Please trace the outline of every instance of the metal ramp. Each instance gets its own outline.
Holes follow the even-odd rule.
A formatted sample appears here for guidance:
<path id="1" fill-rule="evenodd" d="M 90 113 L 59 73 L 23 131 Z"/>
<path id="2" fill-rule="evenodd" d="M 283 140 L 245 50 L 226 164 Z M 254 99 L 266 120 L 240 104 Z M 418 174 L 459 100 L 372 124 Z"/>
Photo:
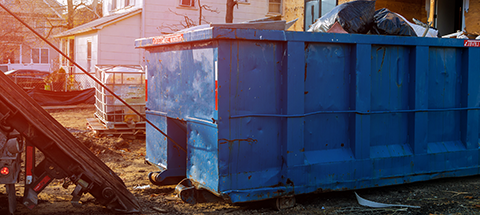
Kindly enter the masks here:
<path id="1" fill-rule="evenodd" d="M 76 187 L 73 193 L 72 204 L 79 205 L 79 200 L 83 193 L 89 193 L 96 198 L 98 202 L 110 209 L 120 212 L 140 212 L 140 205 L 134 196 L 129 192 L 121 179 L 108 167 L 49 114 L 20 88 L 1 72 L 0 74 L 0 129 L 7 133 L 16 130 L 24 137 L 27 145 L 25 162 L 27 178 L 25 188 L 23 203 L 29 208 L 33 208 L 38 203 L 37 195 L 54 179 L 68 178 Z M 34 157 L 31 152 L 36 147 L 45 155 L 45 159 L 35 166 Z"/>

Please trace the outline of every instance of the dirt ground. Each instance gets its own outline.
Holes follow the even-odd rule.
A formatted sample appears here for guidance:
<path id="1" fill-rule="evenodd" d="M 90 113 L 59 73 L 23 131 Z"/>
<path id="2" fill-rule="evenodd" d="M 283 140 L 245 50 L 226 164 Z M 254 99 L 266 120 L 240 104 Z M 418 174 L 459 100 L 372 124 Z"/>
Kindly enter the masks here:
<path id="1" fill-rule="evenodd" d="M 86 119 L 93 116 L 94 108 L 90 106 L 83 106 L 83 108 L 54 110 L 47 111 L 70 131 L 95 154 L 122 178 L 128 188 L 138 200 L 143 208 L 141 214 L 480 214 L 480 196 L 478 191 L 480 186 L 480 176 L 446 179 L 395 186 L 359 190 L 355 191 L 365 199 L 385 203 L 415 205 L 422 208 L 367 208 L 358 204 L 353 191 L 349 191 L 301 195 L 296 197 L 295 207 L 281 211 L 273 210 L 273 201 L 267 201 L 239 204 L 231 204 L 217 199 L 210 202 L 191 205 L 175 199 L 174 186 L 160 186 L 152 185 L 147 178 L 148 172 L 159 171 L 156 167 L 145 164 L 145 139 L 130 139 L 118 137 L 96 137 L 86 129 Z M 70 203 L 74 186 L 64 189 L 61 180 L 54 180 L 39 196 L 39 204 L 31 211 L 21 204 L 23 193 L 23 183 L 16 184 L 17 198 L 17 214 L 115 214 L 114 212 L 106 209 L 101 205 L 97 204 L 94 198 L 88 194 L 83 196 L 81 200 L 84 205 L 80 208 L 73 207 Z M 7 198 L 4 186 L 0 186 L 0 214 L 7 214 Z"/>

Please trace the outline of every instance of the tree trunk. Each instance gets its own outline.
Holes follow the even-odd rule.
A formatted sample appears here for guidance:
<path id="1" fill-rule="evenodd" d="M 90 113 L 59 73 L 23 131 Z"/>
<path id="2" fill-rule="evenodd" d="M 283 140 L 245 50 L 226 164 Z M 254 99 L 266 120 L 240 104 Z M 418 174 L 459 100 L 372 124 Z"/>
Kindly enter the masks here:
<path id="1" fill-rule="evenodd" d="M 73 0 L 67 0 L 67 29 L 72 29 L 74 24 L 73 21 L 74 11 L 73 4 Z"/>
<path id="2" fill-rule="evenodd" d="M 226 15 L 225 22 L 228 23 L 233 23 L 233 14 L 234 6 L 236 5 L 236 1 L 234 0 L 227 0 L 226 9 Z"/>
<path id="3" fill-rule="evenodd" d="M 202 8 L 203 10 L 200 0 L 198 0 L 199 14 L 199 23 L 198 21 L 199 24 L 197 25 L 201 25 L 202 23 L 202 11 L 203 13 Z"/>

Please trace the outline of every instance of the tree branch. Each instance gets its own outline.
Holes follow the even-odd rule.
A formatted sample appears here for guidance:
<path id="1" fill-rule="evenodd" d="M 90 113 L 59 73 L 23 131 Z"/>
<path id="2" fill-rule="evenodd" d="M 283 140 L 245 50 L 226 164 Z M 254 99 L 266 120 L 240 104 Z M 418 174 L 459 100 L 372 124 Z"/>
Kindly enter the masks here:
<path id="1" fill-rule="evenodd" d="M 78 3 L 80 4 L 74 5 L 73 4 L 73 9 L 76 10 L 79 8 L 77 7 L 84 6 L 88 8 L 86 4 L 82 1 L 83 2 Z"/>
<path id="2" fill-rule="evenodd" d="M 178 31 L 187 28 L 193 27 L 202 24 L 202 22 L 209 23 L 203 14 L 203 10 L 205 10 L 209 12 L 220 13 L 217 9 L 213 9 L 211 6 L 207 5 L 203 5 L 201 4 L 201 0 L 196 0 L 198 5 L 199 5 L 199 9 L 198 24 L 191 18 L 187 15 L 185 14 L 181 14 L 171 10 L 170 8 L 168 9 L 170 13 L 172 13 L 178 16 L 182 16 L 183 20 L 178 24 L 163 24 L 157 27 L 158 30 L 163 34 L 168 34 L 167 32 L 163 32 L 162 29 L 168 29 L 172 31 L 170 33 Z"/>

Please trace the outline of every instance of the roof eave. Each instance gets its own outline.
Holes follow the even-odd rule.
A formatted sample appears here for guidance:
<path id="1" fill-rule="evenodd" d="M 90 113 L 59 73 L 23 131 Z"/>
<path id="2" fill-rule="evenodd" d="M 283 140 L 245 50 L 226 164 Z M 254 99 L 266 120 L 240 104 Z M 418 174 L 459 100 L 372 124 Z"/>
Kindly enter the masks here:
<path id="1" fill-rule="evenodd" d="M 125 15 L 119 17 L 94 26 L 90 28 L 87 28 L 83 30 L 76 31 L 69 33 L 64 34 L 65 32 L 52 36 L 55 38 L 59 38 L 68 37 L 80 34 L 82 34 L 97 30 L 100 30 L 109 25 L 115 23 L 129 18 L 141 13 L 142 11 L 142 9 L 140 8 L 136 10 L 135 10 L 125 14 Z M 69 30 L 65 31 L 68 32 L 68 31 Z"/>

